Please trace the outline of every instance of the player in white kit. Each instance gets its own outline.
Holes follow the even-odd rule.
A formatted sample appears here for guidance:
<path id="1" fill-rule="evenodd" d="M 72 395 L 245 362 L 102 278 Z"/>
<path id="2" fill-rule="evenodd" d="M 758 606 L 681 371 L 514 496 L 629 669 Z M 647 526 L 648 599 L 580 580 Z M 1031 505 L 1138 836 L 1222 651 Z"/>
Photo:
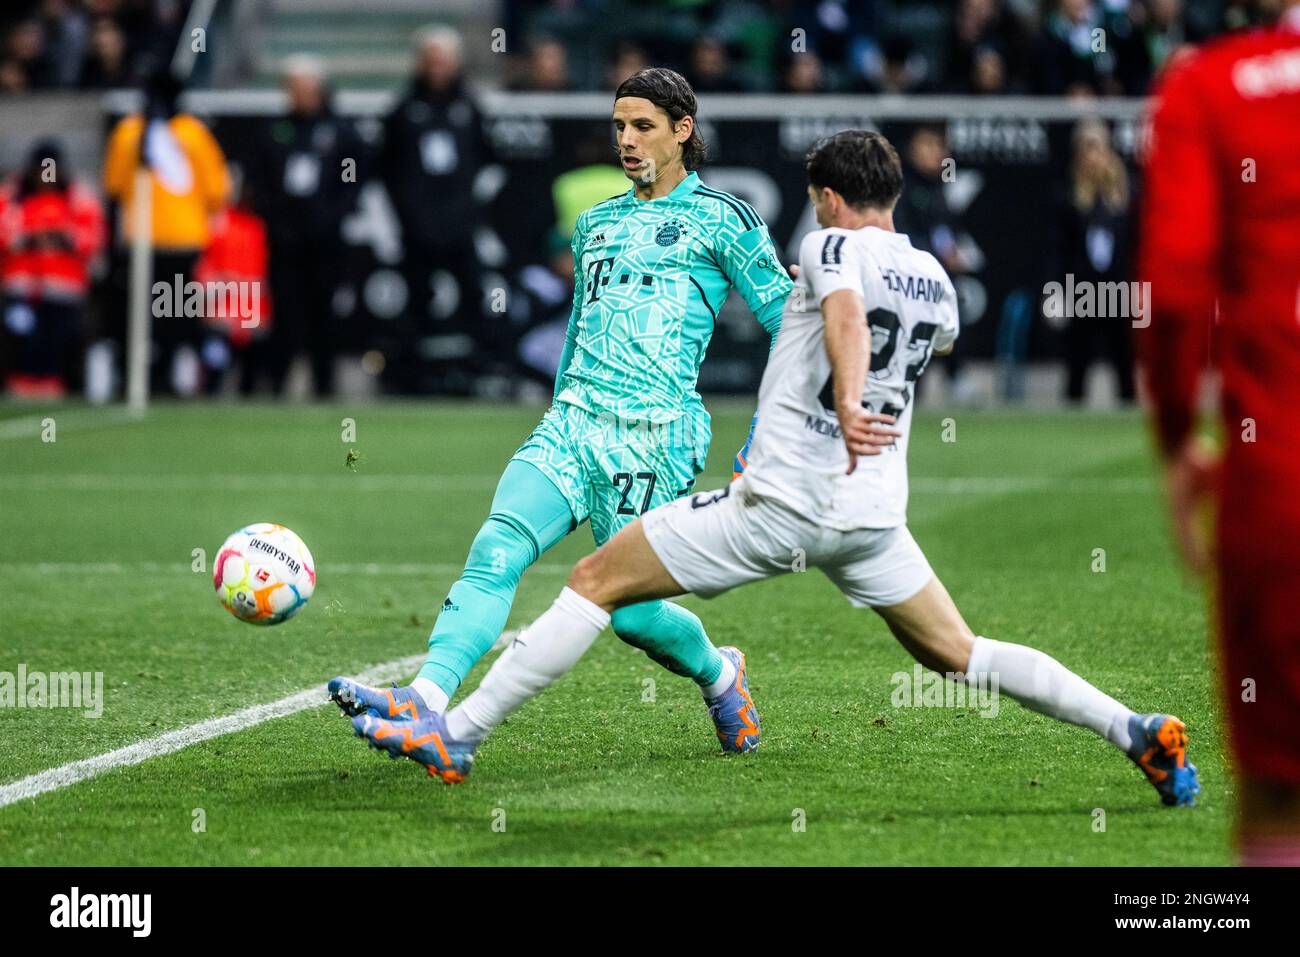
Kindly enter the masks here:
<path id="1" fill-rule="evenodd" d="M 920 664 L 960 681 L 988 682 L 1033 710 L 1092 729 L 1115 744 L 1141 767 L 1166 804 L 1191 805 L 1198 790 L 1196 768 L 1185 760 L 1186 733 L 1181 720 L 1165 714 L 1138 715 L 1036 649 L 973 635 L 905 525 L 908 490 L 906 456 L 914 384 L 933 355 L 951 351 L 959 331 L 955 288 L 936 259 L 893 230 L 892 211 L 901 190 L 901 167 L 895 149 L 878 133 L 847 130 L 819 143 L 808 155 L 809 192 L 820 226 L 801 242 L 798 281 L 786 304 L 780 330 L 760 386 L 757 429 L 746 471 L 726 488 L 677 499 L 648 512 L 578 564 L 554 605 L 514 640 L 474 691 L 457 708 L 407 729 L 397 722 L 382 736 L 392 753 L 413 757 L 434 768 L 468 774 L 476 745 L 512 711 L 570 669 L 606 626 L 614 609 L 637 602 L 691 593 L 708 598 L 740 585 L 810 567 L 821 569 L 853 605 L 873 609 Z M 733 750 L 753 750 L 762 732 L 749 690 L 744 656 L 736 649 L 723 649 L 733 666 L 718 706 L 736 707 L 744 725 Z M 376 717 L 356 717 L 359 731 Z"/>

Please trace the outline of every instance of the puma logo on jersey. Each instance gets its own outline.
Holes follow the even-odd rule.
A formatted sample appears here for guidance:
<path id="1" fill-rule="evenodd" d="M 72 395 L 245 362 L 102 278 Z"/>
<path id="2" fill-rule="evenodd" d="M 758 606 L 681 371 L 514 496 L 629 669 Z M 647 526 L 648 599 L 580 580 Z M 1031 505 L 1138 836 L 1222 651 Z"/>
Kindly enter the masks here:
<path id="1" fill-rule="evenodd" d="M 830 234 L 826 238 L 821 251 L 821 265 L 842 265 L 842 252 L 846 236 L 835 234 Z"/>

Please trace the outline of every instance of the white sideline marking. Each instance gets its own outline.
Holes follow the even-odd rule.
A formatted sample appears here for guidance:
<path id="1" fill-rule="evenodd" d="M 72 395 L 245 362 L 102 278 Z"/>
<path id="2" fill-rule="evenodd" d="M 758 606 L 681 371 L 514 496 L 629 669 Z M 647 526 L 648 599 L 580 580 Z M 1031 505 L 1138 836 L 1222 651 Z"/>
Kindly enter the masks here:
<path id="1" fill-rule="evenodd" d="M 93 757 L 72 762 L 0 786 L 0 808 L 90 779 L 115 768 L 136 765 L 152 758 L 169 754 L 196 743 L 244 730 L 273 719 L 287 716 L 328 702 L 325 686 L 319 685 L 270 703 L 253 706 L 231 714 L 184 727 Z M 402 677 L 424 661 L 425 655 L 421 654 L 401 658 L 374 666 L 355 678 L 365 684 L 379 684 Z"/>
<path id="2" fill-rule="evenodd" d="M 74 411 L 55 411 L 46 414 L 11 418 L 0 421 L 0 441 L 6 441 L 39 438 L 44 427 L 43 423 L 47 418 L 55 420 L 56 434 L 69 431 L 78 431 L 140 422 L 141 420 L 128 414 L 109 410 L 95 411 L 78 410 Z"/>
<path id="3" fill-rule="evenodd" d="M 381 476 L 262 474 L 204 474 L 186 475 L 55 473 L 31 473 L 19 475 L 0 476 L 0 490 L 43 492 L 57 490 L 90 491 L 269 491 L 278 490 L 335 492 L 344 491 L 371 492 L 383 491 L 432 492 L 491 490 L 500 481 L 500 474 L 429 475 L 415 474 Z M 924 493 L 1001 495 L 1037 491 L 1061 491 L 1069 493 L 1121 493 L 1151 490 L 1156 486 L 1152 478 L 1119 478 L 1052 476 L 997 476 L 950 478 L 920 476 L 909 479 L 912 490 Z M 725 476 L 705 476 L 697 485 L 701 491 L 726 483 Z"/>

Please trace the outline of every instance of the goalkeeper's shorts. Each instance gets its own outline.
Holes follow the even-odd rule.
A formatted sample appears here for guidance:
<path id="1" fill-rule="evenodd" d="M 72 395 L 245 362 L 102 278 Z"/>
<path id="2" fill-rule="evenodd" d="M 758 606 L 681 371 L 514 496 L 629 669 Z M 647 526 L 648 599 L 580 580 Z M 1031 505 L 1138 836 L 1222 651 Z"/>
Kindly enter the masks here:
<path id="1" fill-rule="evenodd" d="M 596 543 L 601 545 L 637 516 L 690 492 L 706 460 L 709 437 L 706 418 L 689 412 L 676 422 L 663 425 L 622 420 L 607 414 L 598 414 L 565 402 L 556 402 L 511 459 L 526 462 L 541 471 L 565 496 L 577 524 L 589 518 Z"/>

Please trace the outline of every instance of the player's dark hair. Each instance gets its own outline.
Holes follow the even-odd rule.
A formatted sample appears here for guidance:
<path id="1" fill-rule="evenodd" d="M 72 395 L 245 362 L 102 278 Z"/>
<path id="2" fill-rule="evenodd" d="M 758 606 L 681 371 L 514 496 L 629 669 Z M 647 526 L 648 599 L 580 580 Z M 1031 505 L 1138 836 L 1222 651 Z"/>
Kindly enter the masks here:
<path id="1" fill-rule="evenodd" d="M 840 194 L 847 203 L 857 209 L 870 207 L 888 209 L 897 201 L 902 189 L 902 168 L 899 156 L 892 144 L 880 133 L 862 130 L 844 130 L 821 140 L 810 149 L 806 157 L 806 169 L 810 184 L 817 189 L 827 187 Z"/>
<path id="2" fill-rule="evenodd" d="M 647 99 L 657 107 L 664 110 L 674 125 L 687 116 L 695 118 L 698 108 L 696 95 L 689 83 L 682 75 L 670 69 L 652 67 L 640 70 L 622 82 L 615 92 L 614 101 L 624 97 L 635 97 Z M 706 146 L 696 125 L 689 138 L 683 145 L 683 165 L 688 170 L 695 170 L 706 157 Z"/>

